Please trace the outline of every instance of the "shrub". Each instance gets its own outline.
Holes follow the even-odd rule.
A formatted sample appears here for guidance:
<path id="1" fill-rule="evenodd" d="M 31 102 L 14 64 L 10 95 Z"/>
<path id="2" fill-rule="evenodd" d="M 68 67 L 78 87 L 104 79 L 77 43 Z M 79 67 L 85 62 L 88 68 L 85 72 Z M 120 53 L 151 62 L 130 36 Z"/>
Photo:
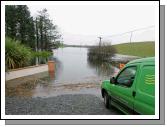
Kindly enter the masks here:
<path id="1" fill-rule="evenodd" d="M 37 59 L 36 63 L 37 62 L 36 64 L 45 64 L 50 56 L 52 55 L 52 52 L 49 51 L 37 51 L 37 52 L 34 51 L 32 54 L 33 54 L 33 57 L 34 59 Z M 37 61 L 38 61 L 38 62 Z"/>
<path id="2" fill-rule="evenodd" d="M 95 60 L 107 60 L 108 59 L 116 53 L 116 49 L 112 46 L 110 44 L 104 43 L 100 46 L 97 46 L 89 48 L 88 53 L 88 58 L 92 60 L 92 59 Z"/>
<path id="3" fill-rule="evenodd" d="M 26 45 L 21 44 L 20 42 L 7 37 L 5 39 L 5 63 L 8 69 L 12 69 L 22 67 L 27 65 L 32 57 L 31 54 L 32 52 L 30 48 L 25 46 Z"/>
<path id="4" fill-rule="evenodd" d="M 46 63 L 47 59 L 52 55 L 52 52 L 46 51 L 36 51 L 38 52 L 32 51 L 32 49 L 31 48 L 26 46 L 22 44 L 18 41 L 12 39 L 8 37 L 6 37 L 5 42 L 5 66 L 6 64 L 5 68 L 6 70 L 11 69 L 13 69 L 27 66 L 34 65 L 36 64 L 34 62 L 32 65 L 32 61 L 36 58 L 41 59 L 43 63 Z"/>
<path id="5" fill-rule="evenodd" d="M 38 57 L 47 58 L 52 55 L 52 52 L 46 51 L 36 51 L 38 52 L 33 52 L 33 57 Z"/>

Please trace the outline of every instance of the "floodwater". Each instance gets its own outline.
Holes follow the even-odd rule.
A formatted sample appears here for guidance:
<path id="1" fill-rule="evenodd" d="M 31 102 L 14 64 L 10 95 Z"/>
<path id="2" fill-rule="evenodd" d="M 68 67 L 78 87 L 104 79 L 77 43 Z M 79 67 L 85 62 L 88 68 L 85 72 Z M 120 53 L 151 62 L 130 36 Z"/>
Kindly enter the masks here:
<path id="1" fill-rule="evenodd" d="M 113 66 L 112 66 L 109 64 L 102 62 L 93 61 L 93 62 L 88 60 L 87 53 L 87 48 L 74 48 L 69 47 L 60 49 L 56 50 L 54 50 L 54 54 L 53 56 L 56 63 L 56 71 L 55 76 L 53 82 L 83 82 L 90 81 L 94 79 L 96 80 L 105 78 L 106 77 L 110 76 L 119 71 L 120 70 Z"/>
<path id="2" fill-rule="evenodd" d="M 43 72 L 43 73 L 25 77 L 20 78 L 11 80 L 6 82 L 6 96 L 13 96 L 34 97 L 47 97 L 59 95 L 64 94 L 77 94 L 75 93 L 83 94 L 87 93 L 88 94 L 94 94 L 98 96 L 100 96 L 100 84 L 102 80 L 107 79 L 118 73 L 119 69 L 115 66 L 109 63 L 98 61 L 90 61 L 87 56 L 87 53 L 88 49 L 86 48 L 76 48 L 69 47 L 65 48 L 60 48 L 57 50 L 53 50 L 54 54 L 53 55 L 53 59 L 55 62 L 56 69 L 54 73 Z"/>

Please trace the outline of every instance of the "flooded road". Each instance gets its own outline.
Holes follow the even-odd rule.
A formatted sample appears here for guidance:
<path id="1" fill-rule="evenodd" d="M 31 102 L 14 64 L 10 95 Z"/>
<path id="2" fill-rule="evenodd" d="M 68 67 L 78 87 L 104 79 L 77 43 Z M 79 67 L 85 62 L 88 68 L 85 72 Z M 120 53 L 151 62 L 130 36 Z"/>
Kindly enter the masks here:
<path id="1" fill-rule="evenodd" d="M 120 70 L 116 67 L 109 63 L 97 61 L 89 61 L 87 58 L 87 48 L 64 48 L 62 49 L 54 50 L 53 61 L 54 59 L 56 68 L 55 73 L 50 73 L 46 72 L 40 73 L 34 75 L 28 76 L 6 81 L 5 86 L 6 87 L 5 92 L 5 113 L 9 115 L 11 114 L 14 115 L 48 115 L 61 115 L 74 114 L 79 115 L 83 114 L 106 115 L 122 114 L 121 112 L 113 108 L 109 110 L 105 108 L 103 99 L 101 95 L 101 87 L 100 85 L 103 79 L 108 79 L 115 74 Z"/>
<path id="2" fill-rule="evenodd" d="M 103 79 L 108 79 L 117 73 L 119 70 L 117 67 L 105 62 L 95 61 L 89 61 L 87 57 L 87 48 L 73 48 L 69 47 L 67 48 L 60 48 L 57 50 L 53 50 L 54 54 L 53 55 L 53 60 L 54 60 L 56 64 L 55 63 L 56 68 L 55 73 L 51 73 L 45 72 L 29 76 L 6 81 L 6 96 L 10 96 L 39 97 L 50 97 L 65 94 L 86 94 L 93 94 L 100 97 L 101 96 L 100 85 Z"/>
<path id="3" fill-rule="evenodd" d="M 89 61 L 87 54 L 88 50 L 87 48 L 74 48 L 68 47 L 66 48 L 59 48 L 58 50 L 54 50 L 54 54 L 53 57 L 55 58 L 56 64 L 56 69 L 55 78 L 54 82 L 81 82 L 90 81 L 94 79 L 96 80 L 98 79 L 102 79 L 109 76 L 114 74 L 116 72 L 120 70 L 117 68 L 104 62 L 94 61 L 95 62 Z"/>
<path id="4" fill-rule="evenodd" d="M 40 97 L 44 98 L 67 94 L 92 94 L 97 96 L 101 98 L 101 93 L 100 84 L 98 83 L 87 83 L 67 84 L 54 84 L 49 82 L 48 79 L 42 78 L 40 78 L 40 79 L 33 76 L 34 77 L 30 77 L 23 80 L 20 78 L 6 82 L 6 92 L 5 90 L 6 97 L 24 97 L 29 98 Z M 18 81 L 22 80 L 21 82 Z"/>
<path id="5" fill-rule="evenodd" d="M 45 72 L 29 76 L 6 81 L 6 96 L 15 96 L 36 97 L 48 97 L 55 96 L 63 94 L 76 94 L 78 93 L 83 94 L 87 93 L 88 94 L 93 94 L 100 97 L 101 96 L 100 85 L 103 79 L 108 79 L 118 72 L 120 70 L 116 67 L 111 65 L 111 64 L 103 62 L 92 62 L 87 59 L 87 48 L 73 48 L 67 47 L 69 48 L 61 48 L 57 50 L 53 50 L 54 54 L 53 55 L 53 60 L 55 61 L 56 65 L 56 69 L 55 73 L 51 73 Z"/>

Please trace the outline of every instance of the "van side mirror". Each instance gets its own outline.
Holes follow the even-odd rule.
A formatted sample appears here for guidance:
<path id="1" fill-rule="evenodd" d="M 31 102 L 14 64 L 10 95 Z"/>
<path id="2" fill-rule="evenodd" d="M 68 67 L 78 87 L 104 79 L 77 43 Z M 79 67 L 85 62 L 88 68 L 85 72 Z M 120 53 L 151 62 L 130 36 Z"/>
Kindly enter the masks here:
<path id="1" fill-rule="evenodd" d="M 113 78 L 110 78 L 110 84 L 115 84 L 116 82 L 116 81 L 115 77 L 111 77 Z"/>

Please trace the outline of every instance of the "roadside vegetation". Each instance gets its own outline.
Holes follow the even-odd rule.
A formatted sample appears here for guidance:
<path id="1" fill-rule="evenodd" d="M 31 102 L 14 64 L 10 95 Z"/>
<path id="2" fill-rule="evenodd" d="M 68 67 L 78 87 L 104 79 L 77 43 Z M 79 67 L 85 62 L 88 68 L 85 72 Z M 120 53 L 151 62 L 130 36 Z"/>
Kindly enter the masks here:
<path id="1" fill-rule="evenodd" d="M 19 42 L 20 41 L 15 41 L 10 38 L 7 37 L 5 40 L 5 63 L 7 68 L 10 69 L 22 67 L 27 65 L 29 63 L 26 61 L 30 61 L 31 57 L 32 57 L 31 54 L 31 49 L 28 47 L 27 47 Z"/>
<path id="2" fill-rule="evenodd" d="M 32 17 L 28 8 L 26 5 L 6 5 L 5 8 L 5 36 L 6 34 L 5 43 L 5 63 L 8 69 L 20 68 L 21 67 L 39 64 L 47 62 L 48 58 L 52 53 L 52 49 L 57 48 L 63 45 L 61 41 L 61 35 L 59 34 L 58 27 L 57 25 L 53 24 L 52 20 L 50 19 L 46 9 L 42 9 L 41 11 L 38 11 L 38 15 L 34 17 Z"/>
<path id="3" fill-rule="evenodd" d="M 31 65 L 31 61 L 36 58 L 39 58 L 48 59 L 48 57 L 52 55 L 52 53 L 48 51 L 42 51 L 34 52 L 30 47 L 26 46 L 23 44 L 21 44 L 21 42 L 17 40 L 17 41 L 12 39 L 8 37 L 6 37 L 5 42 L 5 64 L 6 70 L 11 69 L 19 68 L 22 67 L 29 66 Z"/>

